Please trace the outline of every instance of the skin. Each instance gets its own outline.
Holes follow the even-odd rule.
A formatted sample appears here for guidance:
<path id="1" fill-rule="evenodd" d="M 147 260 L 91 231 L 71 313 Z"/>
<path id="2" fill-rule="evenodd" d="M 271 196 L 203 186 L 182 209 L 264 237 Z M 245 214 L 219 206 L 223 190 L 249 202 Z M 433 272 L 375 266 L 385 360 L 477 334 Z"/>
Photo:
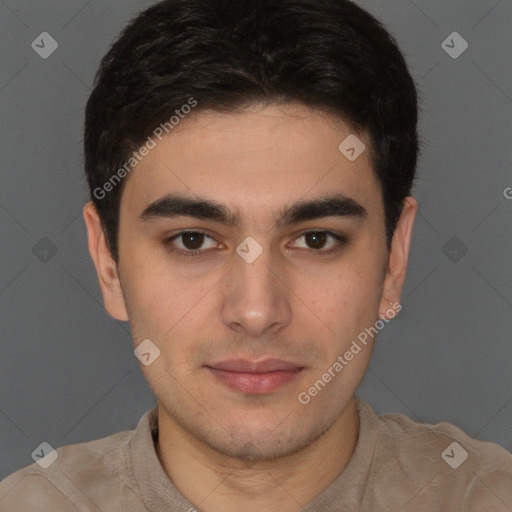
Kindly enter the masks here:
<path id="1" fill-rule="evenodd" d="M 95 207 L 89 202 L 84 209 L 90 253 L 96 267 L 106 309 L 116 319 L 130 322 L 135 347 L 149 337 L 162 353 L 150 366 L 140 365 L 157 398 L 160 436 L 156 449 L 164 469 L 180 492 L 195 506 L 207 512 L 298 511 L 332 483 L 350 462 L 358 437 L 359 423 L 354 396 L 368 366 L 373 348 L 373 339 L 305 406 L 296 399 L 300 392 L 307 391 L 350 346 L 353 340 L 400 301 L 417 204 L 412 196 L 407 198 L 388 253 L 385 237 L 383 203 L 380 187 L 370 165 L 367 138 L 360 134 L 368 149 L 352 163 L 337 148 L 352 131 L 346 123 L 300 105 L 289 104 L 282 106 L 254 106 L 240 113 L 200 112 L 187 118 L 154 148 L 127 178 L 121 199 L 118 266 L 112 259 Z M 230 389 L 203 366 L 208 363 L 234 357 L 255 358 L 275 357 L 299 363 L 304 369 L 294 380 L 267 394 L 250 395 Z M 170 192 L 213 199 L 242 214 L 244 223 L 240 230 L 215 222 L 185 216 L 141 222 L 139 215 L 150 203 Z M 274 219 L 283 208 L 299 200 L 324 197 L 336 191 L 354 199 L 368 211 L 366 219 L 326 217 L 276 229 Z M 185 230 L 207 231 L 215 240 L 205 239 L 200 257 L 183 256 L 171 251 L 164 239 Z M 323 256 L 309 251 L 332 249 L 336 241 L 329 238 L 319 248 L 301 234 L 312 229 L 345 234 L 350 241 L 334 254 Z M 237 245 L 251 235 L 264 250 L 256 260 L 248 265 L 236 252 Z M 182 238 L 176 239 L 173 247 L 187 250 Z"/>

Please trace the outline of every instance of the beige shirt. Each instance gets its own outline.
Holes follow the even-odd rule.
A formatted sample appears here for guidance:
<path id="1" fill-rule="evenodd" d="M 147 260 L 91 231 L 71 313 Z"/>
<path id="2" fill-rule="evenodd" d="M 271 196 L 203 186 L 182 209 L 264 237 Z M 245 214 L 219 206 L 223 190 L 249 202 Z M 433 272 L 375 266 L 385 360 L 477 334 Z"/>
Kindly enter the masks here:
<path id="1" fill-rule="evenodd" d="M 484 442 L 471 438 L 454 425 L 445 422 L 434 425 L 416 422 L 401 414 L 386 414 L 378 416 L 366 402 L 356 399 L 360 428 L 357 444 L 349 464 L 333 483 L 300 512 L 360 511 L 377 512 L 436 512 L 445 511 L 512 512 L 512 454 L 494 443 Z M 154 440 L 158 434 L 155 408 L 143 416 L 136 429 L 90 442 L 62 447 L 57 450 L 58 458 L 45 470 L 35 463 L 14 473 L 0 483 L 0 512 L 66 512 L 70 511 L 93 512 L 193 512 L 200 509 L 200 503 L 196 507 L 180 494 L 162 468 L 155 450 Z"/>

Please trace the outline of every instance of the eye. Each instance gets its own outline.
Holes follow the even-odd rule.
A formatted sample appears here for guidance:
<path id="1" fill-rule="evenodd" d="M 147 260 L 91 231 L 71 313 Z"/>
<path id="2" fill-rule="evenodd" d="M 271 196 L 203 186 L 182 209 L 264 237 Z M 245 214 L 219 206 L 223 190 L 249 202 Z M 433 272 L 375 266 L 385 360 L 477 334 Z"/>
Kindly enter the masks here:
<path id="1" fill-rule="evenodd" d="M 315 253 L 319 255 L 331 254 L 340 250 L 343 246 L 347 244 L 348 240 L 345 236 L 336 234 L 328 231 L 317 230 L 314 230 L 303 233 L 296 240 L 303 238 L 307 246 L 305 248 L 310 253 Z M 326 250 L 325 248 L 326 242 L 331 238 L 331 243 Z M 294 243 L 293 248 L 298 246 Z"/>
<path id="2" fill-rule="evenodd" d="M 219 245 L 211 236 L 204 232 L 196 231 L 183 231 L 165 240 L 163 244 L 171 246 L 171 251 L 186 256 L 197 256 L 205 252 L 203 245 L 206 241 L 210 242 L 210 246 L 205 248 L 214 248 Z"/>
<path id="3" fill-rule="evenodd" d="M 164 240 L 164 244 L 170 251 L 182 256 L 203 256 L 210 252 L 208 249 L 220 248 L 218 242 L 206 232 L 198 231 L 183 231 Z M 339 251 L 342 247 L 348 243 L 348 237 L 327 231 L 317 230 L 311 230 L 302 234 L 296 238 L 292 246 L 301 248 L 296 241 L 303 238 L 307 245 L 302 247 L 310 254 L 317 255 L 328 255 Z M 330 239 L 331 243 L 325 248 L 326 244 Z M 205 242 L 209 243 L 209 246 L 204 246 Z"/>

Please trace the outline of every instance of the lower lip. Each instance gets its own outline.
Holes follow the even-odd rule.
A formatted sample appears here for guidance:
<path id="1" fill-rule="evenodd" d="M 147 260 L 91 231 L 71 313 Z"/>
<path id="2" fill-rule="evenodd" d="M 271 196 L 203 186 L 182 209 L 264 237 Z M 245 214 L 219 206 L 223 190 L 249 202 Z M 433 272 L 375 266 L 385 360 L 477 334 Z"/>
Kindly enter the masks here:
<path id="1" fill-rule="evenodd" d="M 298 368 L 293 370 L 281 370 L 262 373 L 248 373 L 228 371 L 207 367 L 213 374 L 216 377 L 232 389 L 243 392 L 247 394 L 262 394 L 271 392 L 279 388 L 288 383 L 298 376 L 302 369 Z"/>

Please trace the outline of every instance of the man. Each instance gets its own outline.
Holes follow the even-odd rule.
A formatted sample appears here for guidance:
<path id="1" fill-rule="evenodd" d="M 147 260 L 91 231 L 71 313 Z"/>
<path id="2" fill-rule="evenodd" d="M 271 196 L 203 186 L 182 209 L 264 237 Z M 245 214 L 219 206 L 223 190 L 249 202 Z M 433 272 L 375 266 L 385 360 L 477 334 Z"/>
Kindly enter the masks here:
<path id="1" fill-rule="evenodd" d="M 9 476 L 0 486 L 1 511 L 160 511 L 252 512 L 512 510 L 512 456 L 498 445 L 473 439 L 452 424 L 425 425 L 398 414 L 379 415 L 355 394 L 369 363 L 377 332 L 398 313 L 417 203 L 411 195 L 417 157 L 417 99 L 414 85 L 395 41 L 373 17 L 347 0 L 166 0 L 149 8 L 132 21 L 103 60 L 86 110 L 85 165 L 92 200 L 83 208 L 91 252 L 108 313 L 117 320 L 129 321 L 140 364 L 159 405 L 143 417 L 136 430 L 44 454 L 47 463 L 34 464 Z"/>

